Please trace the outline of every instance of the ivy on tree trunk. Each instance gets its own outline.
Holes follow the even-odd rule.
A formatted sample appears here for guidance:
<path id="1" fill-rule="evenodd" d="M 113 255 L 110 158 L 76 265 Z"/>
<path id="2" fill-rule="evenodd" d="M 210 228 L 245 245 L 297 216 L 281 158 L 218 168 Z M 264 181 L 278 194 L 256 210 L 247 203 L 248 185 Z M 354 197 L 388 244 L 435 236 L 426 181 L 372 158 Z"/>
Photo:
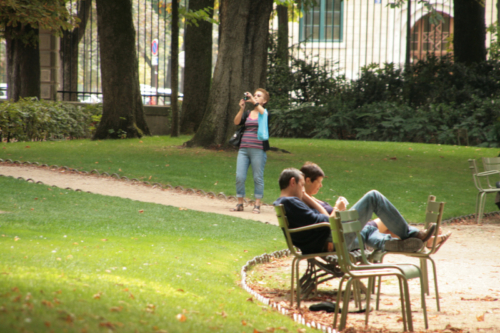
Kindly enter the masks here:
<path id="1" fill-rule="evenodd" d="M 133 24 L 131 0 L 96 0 L 98 25 L 98 31 L 100 46 L 102 88 L 103 96 L 103 114 L 93 139 L 131 138 L 151 134 L 145 121 L 138 76 L 138 61 L 136 53 L 135 36 L 135 29 Z"/>
<path id="2" fill-rule="evenodd" d="M 218 56 L 208 102 L 204 117 L 196 134 L 186 145 L 191 146 L 196 145 L 205 146 L 222 145 L 233 134 L 235 127 L 233 121 L 238 109 L 238 102 L 243 96 L 243 92 L 248 91 L 252 92 L 259 87 L 265 87 L 266 77 L 267 52 L 269 29 L 269 20 L 274 0 L 220 0 L 220 40 Z"/>

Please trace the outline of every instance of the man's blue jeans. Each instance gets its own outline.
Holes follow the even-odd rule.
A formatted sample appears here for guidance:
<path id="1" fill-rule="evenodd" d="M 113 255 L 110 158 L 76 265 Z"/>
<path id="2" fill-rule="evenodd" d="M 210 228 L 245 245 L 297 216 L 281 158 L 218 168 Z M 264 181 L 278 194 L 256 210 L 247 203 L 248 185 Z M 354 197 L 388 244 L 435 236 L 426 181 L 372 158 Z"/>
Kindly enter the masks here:
<path id="1" fill-rule="evenodd" d="M 264 190 L 264 169 L 267 159 L 267 155 L 265 151 L 261 149 L 251 148 L 240 148 L 238 154 L 236 172 L 236 187 L 237 197 L 245 197 L 245 183 L 249 166 L 251 165 L 252 167 L 254 183 L 254 195 L 255 199 L 262 199 Z"/>
<path id="2" fill-rule="evenodd" d="M 359 214 L 359 220 L 364 228 L 368 221 L 372 219 L 372 214 L 375 213 L 387 227 L 391 231 L 403 240 L 415 236 L 419 229 L 408 225 L 406 221 L 395 207 L 386 197 L 376 190 L 372 190 L 367 193 L 350 209 L 357 210 Z M 371 229 L 375 227 L 368 227 L 363 229 L 361 234 L 365 242 L 370 246 L 379 249 L 384 250 L 383 246 L 387 240 L 391 239 L 391 236 Z M 345 238 L 349 249 L 352 250 L 360 247 L 354 234 L 346 234 Z"/>

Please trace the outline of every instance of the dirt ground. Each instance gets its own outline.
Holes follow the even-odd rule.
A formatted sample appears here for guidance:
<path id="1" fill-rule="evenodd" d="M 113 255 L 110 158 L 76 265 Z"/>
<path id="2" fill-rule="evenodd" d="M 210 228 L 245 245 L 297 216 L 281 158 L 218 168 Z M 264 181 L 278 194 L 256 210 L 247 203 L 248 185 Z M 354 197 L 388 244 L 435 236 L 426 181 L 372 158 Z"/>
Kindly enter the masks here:
<path id="1" fill-rule="evenodd" d="M 452 231 L 453 235 L 434 257 L 437 264 L 441 311 L 437 312 L 432 278 L 430 279 L 431 293 L 426 297 L 429 322 L 429 332 L 500 332 L 500 220 L 491 218 L 480 225 L 472 224 L 457 224 L 444 226 L 445 231 Z M 241 217 L 277 225 L 273 207 L 263 206 L 260 214 L 252 214 L 248 206 L 245 212 L 228 212 L 234 203 L 195 195 L 181 194 L 171 190 L 162 190 L 148 186 L 136 185 L 111 178 L 77 174 L 59 170 L 55 171 L 44 168 L 0 163 L 0 174 L 6 176 L 21 177 L 64 188 L 80 189 L 98 194 L 120 197 L 201 211 Z M 394 331 L 402 332 L 401 314 L 398 304 L 398 290 L 395 280 L 388 278 L 383 281 L 380 311 L 372 311 L 370 315 L 369 327 L 383 332 Z M 291 258 L 273 260 L 268 264 L 258 266 L 254 273 L 262 276 L 258 283 L 249 284 L 255 290 L 285 307 L 289 306 L 289 291 L 285 288 L 269 288 L 266 284 L 276 285 L 276 279 L 281 279 L 287 284 Z M 332 325 L 333 314 L 309 311 L 307 306 L 326 300 L 335 301 L 335 296 L 332 291 L 337 288 L 338 280 L 334 279 L 324 284 L 321 288 L 319 297 L 303 303 L 299 311 L 307 319 L 327 325 Z M 416 332 L 425 331 L 419 296 L 419 286 L 417 281 L 410 281 L 410 288 L 414 327 Z M 364 314 L 349 314 L 347 327 L 356 327 L 356 331 L 361 333 L 364 321 Z M 394 256 L 386 256 L 386 262 L 417 262 L 408 257 Z M 355 310 L 352 304 L 349 309 Z"/>

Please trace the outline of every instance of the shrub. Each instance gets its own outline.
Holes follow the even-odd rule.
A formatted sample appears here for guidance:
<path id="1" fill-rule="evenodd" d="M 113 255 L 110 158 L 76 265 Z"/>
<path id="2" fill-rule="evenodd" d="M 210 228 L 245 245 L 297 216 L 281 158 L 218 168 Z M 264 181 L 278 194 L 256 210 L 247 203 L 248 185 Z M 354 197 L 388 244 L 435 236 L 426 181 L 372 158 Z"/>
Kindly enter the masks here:
<path id="1" fill-rule="evenodd" d="M 35 98 L 24 98 L 17 102 L 7 101 L 0 103 L 0 139 L 23 141 L 51 140 L 69 138 L 89 138 L 92 133 L 92 128 L 102 111 L 102 106 L 97 104 L 82 106 L 66 103 L 41 100 L 41 102 Z"/>

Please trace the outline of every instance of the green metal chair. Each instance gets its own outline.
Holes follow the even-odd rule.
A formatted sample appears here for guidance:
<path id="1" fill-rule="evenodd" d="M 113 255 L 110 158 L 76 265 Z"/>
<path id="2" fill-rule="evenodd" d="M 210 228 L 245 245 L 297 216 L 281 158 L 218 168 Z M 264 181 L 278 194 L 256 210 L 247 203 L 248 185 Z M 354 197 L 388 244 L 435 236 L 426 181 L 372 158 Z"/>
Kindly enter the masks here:
<path id="1" fill-rule="evenodd" d="M 389 254 L 404 255 L 410 257 L 415 257 L 420 259 L 420 266 L 423 276 L 424 289 L 428 296 L 429 294 L 429 287 L 428 276 L 427 259 L 432 263 L 434 278 L 435 294 L 436 296 L 437 310 L 440 311 L 440 307 L 437 276 L 435 263 L 431 256 L 433 254 L 440 248 L 441 244 L 437 244 L 437 238 L 442 219 L 445 202 L 436 202 L 436 197 L 431 194 L 428 198 L 425 216 L 425 229 L 427 229 L 431 223 L 436 223 L 436 228 L 433 236 L 435 236 L 432 247 L 428 249 L 425 243 L 422 249 L 415 253 L 401 252 L 388 252 L 377 250 L 372 253 L 370 260 L 373 262 L 382 263 L 385 255 Z M 376 305 L 377 311 L 379 306 L 379 295 L 381 288 L 381 278 L 378 282 L 377 303 Z"/>
<path id="2" fill-rule="evenodd" d="M 364 245 L 360 233 L 362 226 L 358 219 L 358 212 L 354 210 L 342 212 L 337 212 L 336 217 L 330 219 L 333 241 L 337 252 L 338 260 L 341 270 L 345 273 L 340 282 L 337 297 L 337 303 L 339 306 L 343 283 L 347 281 L 342 302 L 342 312 L 339 327 L 339 331 L 345 329 L 352 283 L 357 280 L 368 278 L 368 284 L 366 300 L 366 306 L 365 325 L 367 325 L 369 319 L 371 295 L 374 285 L 374 278 L 382 276 L 394 276 L 398 278 L 404 331 L 408 330 L 413 331 L 413 324 L 409 291 L 408 280 L 414 278 L 420 278 L 421 290 L 421 302 L 424 316 L 425 328 L 428 328 L 427 312 L 426 311 L 422 274 L 417 265 L 409 264 L 376 264 L 368 262 L 367 258 L 364 252 Z M 344 235 L 348 233 L 355 233 L 360 246 L 362 258 L 360 265 L 351 262 Z M 337 321 L 339 309 L 337 305 L 334 317 L 333 328 L 337 327 Z"/>
<path id="3" fill-rule="evenodd" d="M 476 206 L 475 210 L 477 223 L 481 223 L 480 222 L 484 213 L 485 200 L 486 194 L 491 193 L 500 193 L 500 188 L 492 187 L 489 181 L 489 176 L 496 175 L 500 174 L 500 170 L 491 169 L 483 172 L 479 172 L 477 168 L 476 159 L 468 159 L 469 167 L 472 173 L 473 177 L 474 184 L 478 192 L 476 199 Z M 486 180 L 487 185 L 483 186 L 481 179 Z M 484 168 L 489 168 L 494 164 L 486 164 Z"/>
<path id="4" fill-rule="evenodd" d="M 292 242 L 291 233 L 297 233 L 318 228 L 330 227 L 330 222 L 325 222 L 311 225 L 304 227 L 290 229 L 285 210 L 283 205 L 276 205 L 275 209 L 279 224 L 284 233 L 288 248 L 293 256 L 291 276 L 291 289 L 290 304 L 293 308 L 294 298 L 294 286 L 296 283 L 297 303 L 297 308 L 300 308 L 301 299 L 307 298 L 312 293 L 316 293 L 318 285 L 322 283 L 337 277 L 344 275 L 336 265 L 336 253 L 332 252 L 309 254 L 303 254 L 295 248 Z M 302 277 L 300 276 L 299 265 L 301 260 L 307 260 L 307 268 Z M 323 260 L 327 256 L 334 260 L 330 262 Z"/>

